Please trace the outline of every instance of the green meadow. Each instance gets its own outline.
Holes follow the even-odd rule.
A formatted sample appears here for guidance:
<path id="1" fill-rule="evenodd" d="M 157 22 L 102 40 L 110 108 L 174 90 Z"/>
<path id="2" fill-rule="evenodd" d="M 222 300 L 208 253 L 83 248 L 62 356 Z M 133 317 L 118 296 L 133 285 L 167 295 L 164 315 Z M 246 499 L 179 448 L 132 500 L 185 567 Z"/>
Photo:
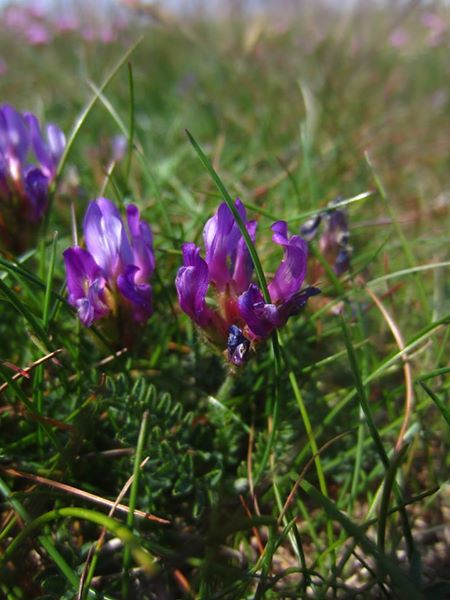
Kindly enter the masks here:
<path id="1" fill-rule="evenodd" d="M 279 1 L 261 12 L 235 7 L 218 15 L 198 11 L 184 16 L 156 6 L 128 8 L 127 20 L 112 39 L 89 38 L 81 28 L 60 32 L 48 16 L 35 17 L 53 33 L 44 43 L 30 43 L 0 15 L 0 103 L 36 114 L 42 123 L 56 123 L 68 140 L 50 194 L 46 213 L 20 254 L 0 242 L 0 595 L 8 600 L 49 599 L 237 600 L 246 599 L 367 599 L 445 600 L 450 594 L 449 378 L 450 266 L 449 9 L 438 3 L 361 3 L 354 12 L 338 11 L 323 3 L 305 3 L 300 10 Z M 238 368 L 227 361 L 227 348 L 215 346 L 180 308 L 174 282 L 182 261 L 182 243 L 195 242 L 204 257 L 202 229 L 221 203 L 240 199 L 259 228 L 250 252 L 257 271 L 252 280 L 262 287 L 272 280 L 284 252 L 272 242 L 272 223 L 287 220 L 290 236 L 336 201 L 348 219 L 350 268 L 339 274 L 322 250 L 319 233 L 310 243 L 306 284 L 321 288 L 302 311 L 250 349 L 247 362 Z M 83 219 L 89 202 L 103 195 L 122 209 L 133 202 L 152 229 L 156 267 L 152 277 L 153 315 L 138 327 L 115 317 L 84 327 L 68 297 L 63 252 L 77 243 L 84 248 Z M 12 218 L 0 185 L 0 231 L 9 229 Z M 23 217 L 19 212 L 14 221 L 20 232 Z"/>

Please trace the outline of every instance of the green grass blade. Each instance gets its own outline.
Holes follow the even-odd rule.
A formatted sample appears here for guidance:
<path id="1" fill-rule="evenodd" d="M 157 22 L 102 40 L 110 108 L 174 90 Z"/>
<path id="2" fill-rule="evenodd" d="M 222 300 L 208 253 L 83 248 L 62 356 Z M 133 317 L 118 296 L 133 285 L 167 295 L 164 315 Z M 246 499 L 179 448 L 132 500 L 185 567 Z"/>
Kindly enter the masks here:
<path id="1" fill-rule="evenodd" d="M 56 252 L 58 234 L 59 233 L 55 232 L 53 238 L 52 243 L 49 263 L 47 269 L 47 276 L 42 319 L 44 328 L 47 328 L 49 320 L 50 304 L 52 293 L 52 289 L 55 266 Z"/>
<path id="2" fill-rule="evenodd" d="M 377 547 L 366 535 L 363 530 L 344 515 L 329 498 L 322 495 L 316 488 L 306 481 L 302 481 L 300 485 L 309 496 L 326 511 L 330 518 L 337 522 L 344 528 L 348 535 L 355 539 L 355 540 L 365 553 L 373 557 L 382 576 L 389 576 L 396 590 L 398 598 L 406 600 L 424 600 L 423 596 L 407 575 L 403 572 L 401 568 L 390 560 L 387 556 L 379 552 Z"/>
<path id="3" fill-rule="evenodd" d="M 386 477 L 389 472 L 390 466 L 390 461 L 372 416 L 367 397 L 365 387 L 366 383 L 362 380 L 353 346 L 348 328 L 342 315 L 341 318 L 341 324 L 348 355 L 357 393 L 361 408 L 364 413 L 369 430 L 380 459 L 386 471 Z M 414 560 L 417 555 L 406 510 L 402 509 L 401 513 L 404 535 L 408 550 L 408 554 L 411 562 L 411 568 L 414 567 Z M 399 504 L 403 503 L 401 492 L 394 482 L 394 490 Z"/>
<path id="4" fill-rule="evenodd" d="M 62 156 L 57 169 L 56 180 L 58 181 L 64 169 L 73 146 L 86 120 L 96 103 L 99 97 L 99 93 L 95 93 L 91 99 L 87 104 L 77 119 L 70 133 Z M 122 66 L 126 63 L 129 58 L 142 41 L 143 37 L 142 36 L 137 39 L 123 55 L 109 73 L 99 87 L 99 92 L 102 93 L 108 86 Z"/>
<path id="5" fill-rule="evenodd" d="M 158 569 L 153 557 L 141 544 L 136 536 L 133 535 L 128 528 L 116 520 L 94 510 L 75 507 L 61 508 L 55 509 L 41 515 L 29 523 L 14 539 L 7 548 L 0 560 L 3 563 L 7 562 L 21 547 L 26 539 L 33 533 L 52 521 L 58 520 L 62 518 L 75 518 L 88 521 L 103 527 L 108 531 L 120 539 L 130 550 L 136 562 L 145 569 L 147 573 L 152 574 L 156 573 Z"/>
<path id="6" fill-rule="evenodd" d="M 419 381 L 421 386 L 431 399 L 441 413 L 443 417 L 449 426 L 450 428 L 450 411 L 447 405 L 440 399 L 438 395 L 433 392 L 423 380 Z"/>
<path id="7" fill-rule="evenodd" d="M 47 352 L 50 347 L 48 336 L 45 329 L 38 318 L 34 316 L 32 312 L 28 308 L 6 284 L 0 279 L 0 289 L 19 314 L 21 314 L 47 350 Z"/>
<path id="8" fill-rule="evenodd" d="M 128 61 L 128 71 L 129 93 L 130 97 L 129 106 L 129 121 L 128 144 L 128 150 L 126 164 L 126 181 L 128 182 L 130 173 L 134 142 L 135 122 L 135 102 L 134 85 L 132 65 Z"/>
<path id="9" fill-rule="evenodd" d="M 379 277 L 377 277 L 367 282 L 367 285 L 371 287 L 378 285 L 380 283 L 384 282 L 407 275 L 413 275 L 425 271 L 448 267 L 450 267 L 450 260 L 445 262 L 431 263 L 424 265 L 419 265 L 415 266 L 405 269 L 398 270 Z"/>
<path id="10" fill-rule="evenodd" d="M 387 470 L 389 466 L 389 460 L 371 413 L 366 393 L 365 386 L 360 375 L 355 353 L 348 329 L 344 319 L 341 315 L 341 325 L 350 365 L 359 401 L 365 416 L 367 424 L 376 448 L 382 462 Z"/>
<path id="11" fill-rule="evenodd" d="M 399 452 L 395 454 L 387 470 L 385 479 L 383 484 L 383 488 L 379 512 L 377 542 L 381 554 L 385 552 L 385 542 L 387 517 L 389 512 L 389 501 L 393 486 L 394 486 L 396 474 L 406 453 L 408 446 L 406 445 L 401 448 Z"/>
<path id="12" fill-rule="evenodd" d="M 134 511 L 136 507 L 137 495 L 138 494 L 142 457 L 147 436 L 148 422 L 149 412 L 145 411 L 142 417 L 135 456 L 133 472 L 133 480 L 130 492 L 129 511 L 127 517 L 127 525 L 130 530 L 132 530 L 134 522 Z M 122 564 L 123 568 L 122 594 L 125 599 L 128 595 L 128 572 L 130 564 L 131 554 L 131 548 L 126 546 L 124 551 Z"/>
<path id="13" fill-rule="evenodd" d="M 55 564 L 75 589 L 78 587 L 78 578 L 75 572 L 70 567 L 55 547 L 50 536 L 40 535 L 38 538 L 41 545 L 49 555 Z M 20 502 L 14 496 L 9 488 L 2 478 L 0 478 L 0 492 L 15 511 L 25 523 L 31 522 L 29 514 Z"/>

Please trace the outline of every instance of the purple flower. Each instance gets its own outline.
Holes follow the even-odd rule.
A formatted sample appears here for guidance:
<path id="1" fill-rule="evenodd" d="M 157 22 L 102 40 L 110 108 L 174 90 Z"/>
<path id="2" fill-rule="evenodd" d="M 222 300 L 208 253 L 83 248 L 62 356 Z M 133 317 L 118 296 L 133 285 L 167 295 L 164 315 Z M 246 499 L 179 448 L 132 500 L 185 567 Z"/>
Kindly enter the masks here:
<path id="1" fill-rule="evenodd" d="M 32 148 L 38 160 L 45 175 L 52 179 L 55 177 L 58 164 L 65 147 L 65 137 L 61 130 L 54 124 L 48 124 L 45 131 L 45 137 L 42 135 L 39 122 L 35 115 L 26 112 L 25 117 L 30 133 L 30 140 Z"/>
<path id="2" fill-rule="evenodd" d="M 389 41 L 392 47 L 396 48 L 400 48 L 404 47 L 408 44 L 409 40 L 409 36 L 406 30 L 401 27 L 398 27 L 392 31 L 389 37 Z"/>
<path id="3" fill-rule="evenodd" d="M 96 320 L 106 315 L 110 310 L 107 304 L 107 298 L 105 292 L 106 280 L 101 269 L 97 264 L 89 252 L 79 247 L 65 249 L 64 256 L 66 268 L 69 293 L 69 303 L 77 309 L 80 319 L 85 325 L 89 326 Z"/>
<path id="4" fill-rule="evenodd" d="M 445 38 L 445 34 L 447 33 L 448 29 L 447 25 L 444 19 L 439 15 L 430 11 L 426 11 L 422 16 L 421 20 L 423 25 L 429 30 L 427 41 L 428 45 L 433 47 L 439 45 Z"/>
<path id="5" fill-rule="evenodd" d="M 208 287 L 208 265 L 200 256 L 200 248 L 196 247 L 194 243 L 184 243 L 182 249 L 184 266 L 179 269 L 177 274 L 175 283 L 178 295 L 180 307 L 195 323 L 201 327 L 206 327 L 211 320 L 211 311 L 206 304 L 206 295 Z"/>
<path id="6" fill-rule="evenodd" d="M 42 135 L 38 119 L 30 113 L 21 114 L 8 104 L 0 106 L 0 230 L 2 245 L 13 251 L 24 251 L 36 232 L 36 226 L 45 211 L 48 201 L 50 184 L 55 180 L 57 167 L 65 146 L 65 136 L 55 124 L 46 125 L 45 136 Z"/>
<path id="7" fill-rule="evenodd" d="M 48 44 L 51 40 L 51 35 L 49 31 L 42 23 L 36 22 L 30 22 L 24 31 L 25 37 L 29 44 L 35 46 L 40 46 Z"/>
<path id="8" fill-rule="evenodd" d="M 249 285 L 253 269 L 253 265 L 245 242 L 233 215 L 225 202 L 219 206 L 217 213 L 207 221 L 203 234 L 206 255 L 205 260 L 208 265 L 209 281 L 214 283 L 218 291 L 224 291 L 227 286 L 231 286 L 234 292 L 239 293 L 246 289 Z M 241 201 L 237 198 L 235 206 L 249 233 L 253 242 L 255 238 L 257 225 L 255 221 L 247 221 L 245 208 Z"/>
<path id="9" fill-rule="evenodd" d="M 288 237 L 287 225 L 283 220 L 272 224 L 273 241 L 283 248 L 284 256 L 268 288 L 271 302 L 265 303 L 262 293 L 256 284 L 252 283 L 253 265 L 251 257 L 235 218 L 226 203 L 222 203 L 214 216 L 207 221 L 203 234 L 205 249 L 205 260 L 200 255 L 200 248 L 191 243 L 183 244 L 183 265 L 179 270 L 175 282 L 181 309 L 189 316 L 204 333 L 209 341 L 225 351 L 229 362 L 235 365 L 241 365 L 248 359 L 249 353 L 257 342 L 268 337 L 274 329 L 283 326 L 291 315 L 297 314 L 306 303 L 309 296 L 320 292 L 315 288 L 301 289 L 306 275 L 307 255 L 307 243 L 299 236 Z M 253 242 L 256 236 L 256 221 L 247 221 L 245 208 L 238 198 L 235 206 Z M 206 300 L 210 290 L 214 306 Z"/>
<path id="10" fill-rule="evenodd" d="M 286 221 L 278 221 L 272 225 L 273 236 L 272 240 L 283 247 L 284 256 L 272 280 L 268 286 L 271 303 L 265 303 L 261 292 L 255 284 L 251 284 L 246 292 L 240 295 L 238 302 L 240 314 L 246 323 L 251 337 L 255 339 L 265 338 L 276 328 L 283 326 L 290 316 L 297 314 L 304 306 L 310 296 L 315 295 L 320 291 L 316 288 L 310 287 L 300 291 L 306 276 L 308 250 L 306 241 L 296 235 L 288 237 L 287 225 Z"/>
<path id="11" fill-rule="evenodd" d="M 77 309 L 80 320 L 88 327 L 98 320 L 110 314 L 123 317 L 130 317 L 135 323 L 145 323 L 152 314 L 152 289 L 149 282 L 155 267 L 152 233 L 148 224 L 141 220 L 138 208 L 134 204 L 127 205 L 125 225 L 116 206 L 107 198 L 99 198 L 90 203 L 86 212 L 83 225 L 86 249 L 75 247 L 65 250 L 64 257 L 66 267 L 69 303 Z"/>
<path id="12" fill-rule="evenodd" d="M 321 252 L 326 259 L 332 266 L 337 275 L 341 275 L 350 268 L 350 260 L 352 249 L 349 243 L 349 229 L 348 218 L 346 212 L 333 206 L 343 199 L 339 197 L 336 200 L 330 203 L 328 208 L 321 212 L 305 223 L 300 230 L 301 235 L 308 241 L 311 241 L 316 235 L 322 222 L 323 228 L 322 234 L 319 240 L 319 248 Z"/>

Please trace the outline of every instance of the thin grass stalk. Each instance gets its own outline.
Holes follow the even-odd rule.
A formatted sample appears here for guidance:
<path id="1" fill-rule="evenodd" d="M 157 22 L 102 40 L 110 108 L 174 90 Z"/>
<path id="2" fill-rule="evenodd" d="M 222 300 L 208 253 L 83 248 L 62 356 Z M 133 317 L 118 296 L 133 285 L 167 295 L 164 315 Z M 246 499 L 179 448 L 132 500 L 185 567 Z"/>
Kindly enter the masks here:
<path id="1" fill-rule="evenodd" d="M 135 98 L 134 87 L 133 72 L 131 62 L 128 62 L 127 66 L 128 68 L 128 73 L 129 95 L 130 96 L 129 103 L 129 121 L 128 144 L 128 149 L 127 156 L 125 173 L 127 185 L 129 180 L 133 150 L 134 145 L 135 123 Z"/>
<path id="2" fill-rule="evenodd" d="M 144 411 L 141 422 L 134 463 L 133 474 L 133 480 L 130 491 L 129 510 L 126 523 L 129 529 L 132 530 L 134 523 L 134 511 L 136 507 L 140 477 L 142 457 L 147 436 L 148 419 L 149 415 L 148 411 Z M 131 555 L 131 550 L 129 546 L 125 546 L 122 563 L 123 574 L 122 583 L 122 594 L 123 598 L 128 598 L 129 575 L 128 573 L 130 565 Z"/>

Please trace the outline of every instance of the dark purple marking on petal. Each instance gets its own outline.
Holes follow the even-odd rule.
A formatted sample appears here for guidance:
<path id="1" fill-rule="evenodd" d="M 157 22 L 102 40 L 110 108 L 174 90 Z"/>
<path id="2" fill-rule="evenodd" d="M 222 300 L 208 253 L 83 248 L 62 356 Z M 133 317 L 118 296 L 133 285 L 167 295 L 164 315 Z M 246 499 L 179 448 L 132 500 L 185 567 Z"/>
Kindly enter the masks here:
<path id="1" fill-rule="evenodd" d="M 239 367 L 247 361 L 250 348 L 250 341 L 244 335 L 241 329 L 235 325 L 231 325 L 228 332 L 227 349 L 228 360 L 233 364 Z"/>
<path id="2" fill-rule="evenodd" d="M 308 242 L 312 240 L 315 236 L 321 223 L 322 219 L 322 215 L 323 214 L 319 213 L 305 222 L 300 229 L 300 235 Z"/>
<path id="3" fill-rule="evenodd" d="M 341 275 L 350 269 L 350 249 L 344 248 L 339 251 L 334 266 L 334 270 L 337 275 Z"/>

